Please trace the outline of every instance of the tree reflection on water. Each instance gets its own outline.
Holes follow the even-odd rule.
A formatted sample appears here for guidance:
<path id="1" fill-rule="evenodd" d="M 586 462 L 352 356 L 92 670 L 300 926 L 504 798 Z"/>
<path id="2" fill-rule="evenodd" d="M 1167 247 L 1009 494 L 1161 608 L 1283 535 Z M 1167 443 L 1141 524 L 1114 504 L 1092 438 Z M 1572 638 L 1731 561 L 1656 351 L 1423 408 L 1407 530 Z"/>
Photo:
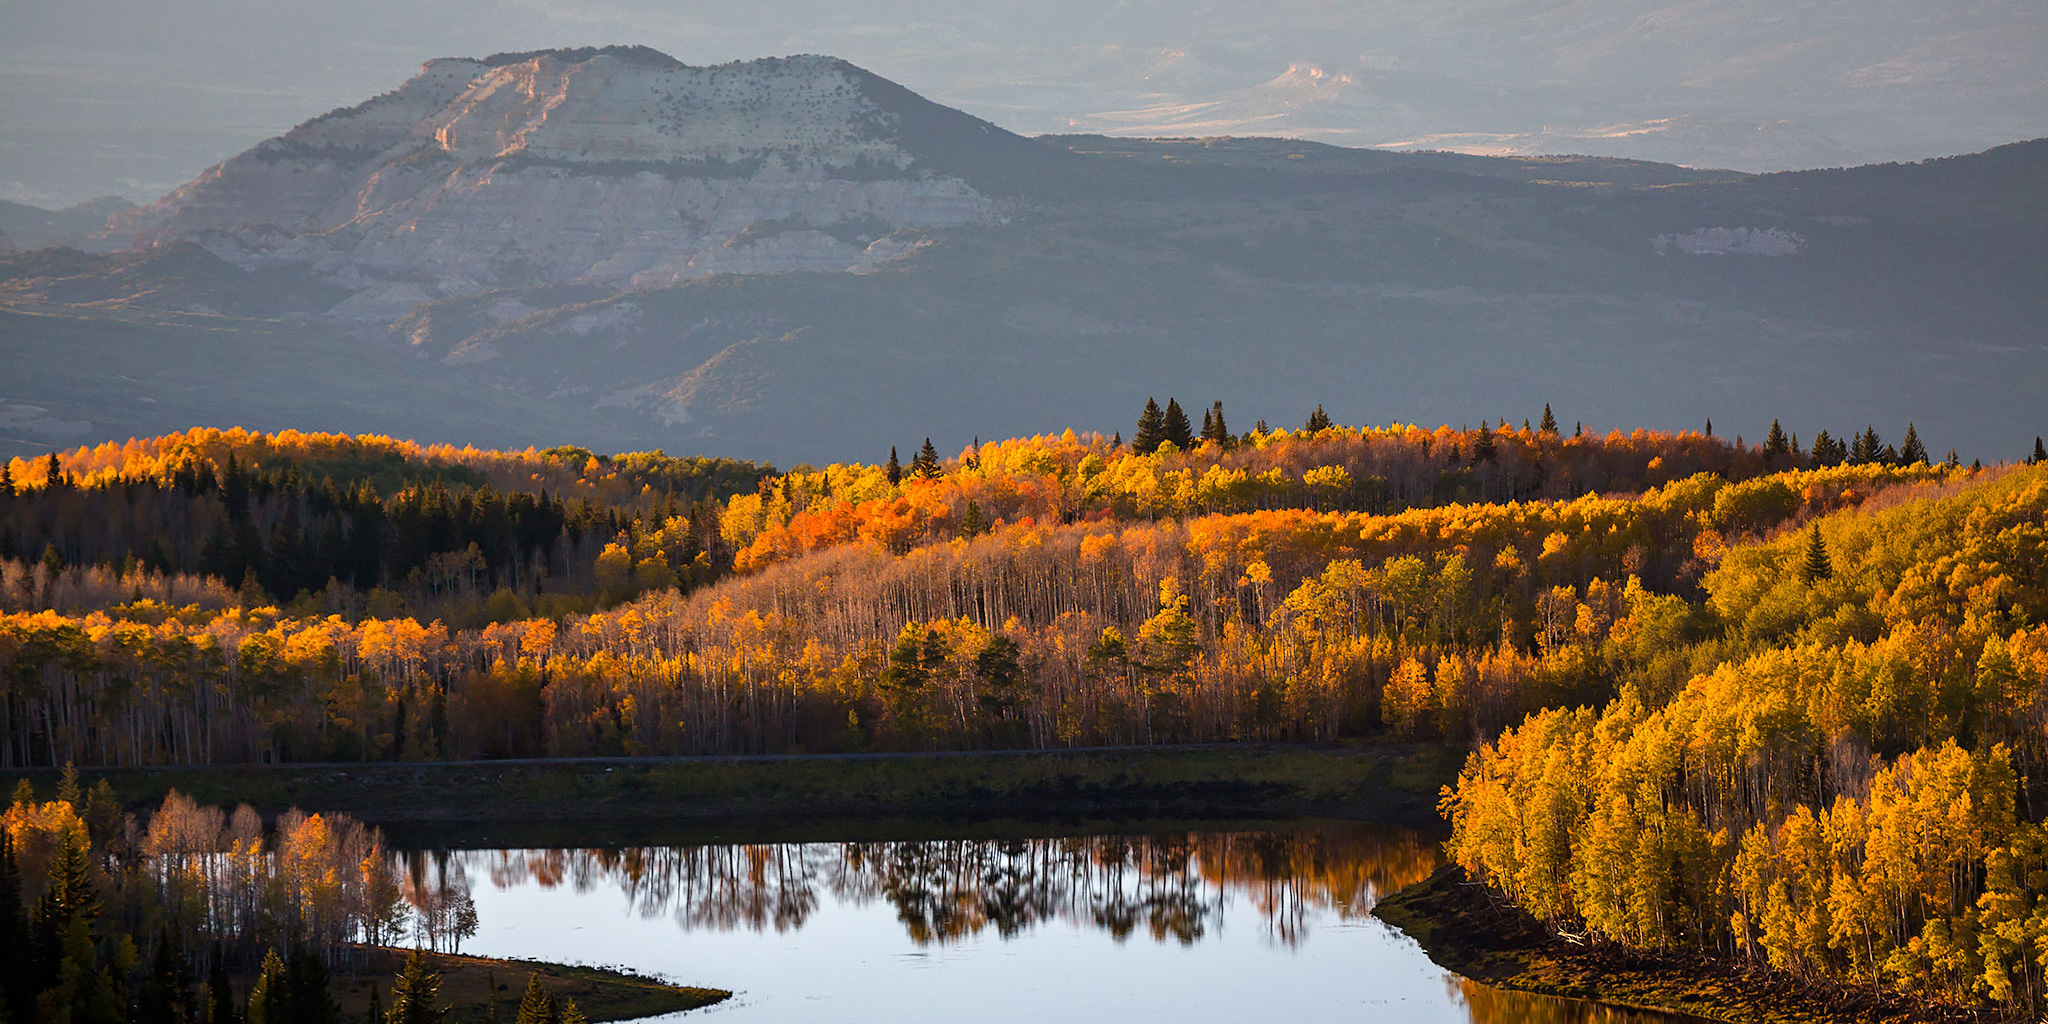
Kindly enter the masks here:
<path id="1" fill-rule="evenodd" d="M 916 944 L 943 944 L 991 931 L 1007 939 L 1052 921 L 1099 928 L 1122 942 L 1141 929 L 1155 941 L 1194 944 L 1238 902 L 1250 907 L 1275 941 L 1291 947 L 1305 941 L 1310 918 L 1329 911 L 1346 920 L 1368 916 L 1379 897 L 1421 880 L 1441 862 L 1436 842 L 1406 828 L 1334 823 L 1271 830 L 1092 836 L 1036 839 L 673 846 L 479 851 L 449 854 L 460 874 L 503 888 L 530 883 L 585 892 L 600 886 L 617 887 L 644 917 L 671 915 L 685 929 L 787 931 L 802 928 L 824 897 L 858 905 L 886 900 Z"/>
<path id="2" fill-rule="evenodd" d="M 1611 1006 L 1578 1000 L 1548 997 L 1493 987 L 1452 974 L 1445 979 L 1451 998 L 1468 1012 L 1471 1024 L 1713 1024 L 1708 1018 Z"/>

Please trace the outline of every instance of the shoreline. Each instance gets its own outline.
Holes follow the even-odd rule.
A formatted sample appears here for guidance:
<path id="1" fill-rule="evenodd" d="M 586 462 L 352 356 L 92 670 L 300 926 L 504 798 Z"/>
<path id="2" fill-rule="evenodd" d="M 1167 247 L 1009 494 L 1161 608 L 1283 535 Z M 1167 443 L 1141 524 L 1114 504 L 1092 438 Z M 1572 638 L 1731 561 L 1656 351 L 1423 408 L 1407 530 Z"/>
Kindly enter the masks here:
<path id="1" fill-rule="evenodd" d="M 440 1003 L 449 1007 L 448 1021 L 452 1024 L 473 1024 L 511 1020 L 530 975 L 539 975 L 546 990 L 558 998 L 573 1000 L 593 1024 L 631 1020 L 698 1009 L 725 1001 L 734 994 L 728 990 L 672 984 L 623 969 L 435 952 L 426 954 L 441 979 Z M 368 1008 L 373 987 L 388 1007 L 394 979 L 410 950 L 394 947 L 367 948 L 368 969 L 334 975 L 330 989 L 340 1006 L 345 1021 L 362 1019 Z"/>
<path id="2" fill-rule="evenodd" d="M 245 801 L 267 816 L 295 806 L 310 812 L 343 813 L 388 829 L 579 822 L 710 825 L 723 821 L 838 818 L 867 821 L 883 818 L 934 820 L 1174 818 L 1352 818 L 1441 830 L 1436 804 L 1440 787 L 1454 779 L 1466 752 L 1438 745 L 1385 743 L 1344 745 L 1225 744 L 1073 750 L 680 758 L 613 758 L 446 762 L 387 762 L 78 769 L 83 782 L 107 779 L 125 808 L 151 809 L 174 787 L 200 803 L 228 807 Z M 15 769 L 42 791 L 55 788 L 56 769 Z"/>
<path id="3" fill-rule="evenodd" d="M 1456 865 L 1447 865 L 1427 879 L 1377 903 L 1373 915 L 1416 941 L 1435 964 L 1467 978 L 1499 988 L 1592 1001 L 1621 1008 L 1660 1011 L 1731 1024 L 1982 1024 L 2009 1019 L 1995 1010 L 1925 1005 L 1884 991 L 1805 981 L 1719 959 L 1649 953 L 1608 945 L 1580 946 L 1555 937 L 1537 921 L 1469 879 Z"/>

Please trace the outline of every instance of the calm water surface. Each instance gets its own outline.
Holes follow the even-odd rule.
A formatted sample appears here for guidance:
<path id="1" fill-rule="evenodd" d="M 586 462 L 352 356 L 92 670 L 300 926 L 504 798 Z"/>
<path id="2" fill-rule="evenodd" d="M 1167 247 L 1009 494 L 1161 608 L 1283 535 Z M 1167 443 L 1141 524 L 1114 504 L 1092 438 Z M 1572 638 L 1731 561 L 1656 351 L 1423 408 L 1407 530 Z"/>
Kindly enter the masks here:
<path id="1" fill-rule="evenodd" d="M 1466 981 L 1432 964 L 1415 943 L 1370 915 L 1375 900 L 1431 873 L 1439 859 L 1435 839 L 1406 829 L 1350 823 L 1313 823 L 1232 831 L 1154 831 L 1022 839 L 696 845 L 434 851 L 410 855 L 412 870 L 427 885 L 467 886 L 479 912 L 480 930 L 462 949 L 479 954 L 622 966 L 682 982 L 733 989 L 734 1000 L 684 1017 L 737 1024 L 869 1022 L 1412 1021 L 1421 1024 L 1670 1024 L 1687 1018 L 1622 1011 L 1495 990 Z"/>

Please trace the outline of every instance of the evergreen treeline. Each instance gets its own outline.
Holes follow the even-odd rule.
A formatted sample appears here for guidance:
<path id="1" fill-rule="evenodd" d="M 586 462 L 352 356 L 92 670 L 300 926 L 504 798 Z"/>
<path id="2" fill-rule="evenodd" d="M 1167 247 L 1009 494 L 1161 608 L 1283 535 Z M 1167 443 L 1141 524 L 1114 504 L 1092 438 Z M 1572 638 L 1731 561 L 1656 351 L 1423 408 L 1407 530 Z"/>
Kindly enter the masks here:
<path id="1" fill-rule="evenodd" d="M 388 496 L 360 478 L 392 475 L 382 458 L 357 467 L 335 458 L 302 460 L 326 474 L 309 477 L 292 458 L 276 457 L 282 468 L 250 468 L 229 448 L 218 464 L 191 447 L 147 464 L 75 473 L 54 455 L 41 465 L 36 487 L 22 486 L 11 469 L 0 475 L 0 557 L 33 563 L 44 571 L 0 599 L 0 607 L 51 602 L 21 589 L 48 587 L 67 566 L 102 567 L 123 574 L 210 576 L 260 602 L 318 596 L 300 611 L 387 615 L 410 609 L 475 622 L 526 612 L 583 607 L 622 599 L 649 587 L 691 585 L 715 574 L 704 542 L 717 546 L 712 505 L 734 481 L 729 466 L 702 467 L 656 454 L 630 454 L 604 460 L 604 466 L 640 482 L 639 488 L 612 501 L 548 491 L 501 490 L 489 482 L 399 482 Z M 628 562 L 623 577 L 604 562 L 609 549 Z M 597 457 L 572 449 L 567 461 L 597 467 Z M 750 489 L 764 476 L 740 477 Z M 542 460 L 565 458 L 553 449 Z M 89 452 L 71 461 L 90 464 Z"/>

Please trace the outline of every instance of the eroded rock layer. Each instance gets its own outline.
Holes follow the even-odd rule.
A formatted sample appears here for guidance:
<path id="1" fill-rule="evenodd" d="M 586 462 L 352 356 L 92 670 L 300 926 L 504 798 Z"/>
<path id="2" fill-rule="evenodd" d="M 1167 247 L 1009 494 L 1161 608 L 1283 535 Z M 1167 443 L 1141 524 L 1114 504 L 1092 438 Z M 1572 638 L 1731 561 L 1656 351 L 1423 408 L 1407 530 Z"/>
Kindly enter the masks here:
<path id="1" fill-rule="evenodd" d="M 209 170 L 158 202 L 116 216 L 100 241 L 110 247 L 195 241 L 245 269 L 286 264 L 308 266 L 348 292 L 330 313 L 354 321 L 390 321 L 423 301 L 488 288 L 548 281 L 592 281 L 619 287 L 655 286 L 722 272 L 865 270 L 918 249 L 925 231 L 1001 221 L 1009 207 L 906 141 L 931 137 L 931 123 L 1024 141 L 929 103 L 837 59 L 807 56 L 694 68 L 645 48 L 605 48 L 434 60 L 396 91 L 306 122 Z"/>

